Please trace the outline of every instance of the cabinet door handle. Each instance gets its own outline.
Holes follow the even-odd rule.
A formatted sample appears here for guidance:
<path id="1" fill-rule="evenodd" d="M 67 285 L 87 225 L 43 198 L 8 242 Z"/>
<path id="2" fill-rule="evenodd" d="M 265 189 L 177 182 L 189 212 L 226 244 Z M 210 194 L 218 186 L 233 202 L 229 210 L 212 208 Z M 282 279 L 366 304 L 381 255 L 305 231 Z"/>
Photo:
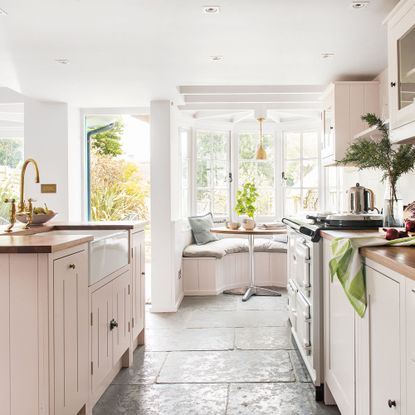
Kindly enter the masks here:
<path id="1" fill-rule="evenodd" d="M 69 264 L 69 268 L 71 269 L 75 269 L 76 267 L 76 265 L 72 263 L 73 264 Z"/>
<path id="2" fill-rule="evenodd" d="M 118 324 L 116 320 L 114 319 L 113 318 L 110 322 L 110 328 L 111 332 L 114 328 L 118 327 Z"/>
<path id="3" fill-rule="evenodd" d="M 391 82 L 390 85 L 392 87 L 396 87 L 396 82 Z"/>
<path id="4" fill-rule="evenodd" d="M 142 273 L 140 274 L 144 276 L 145 274 L 145 272 L 140 272 Z"/>
<path id="5" fill-rule="evenodd" d="M 389 398 L 388 403 L 389 408 L 396 407 L 397 405 L 396 406 L 396 401 L 394 400 L 390 400 Z"/>

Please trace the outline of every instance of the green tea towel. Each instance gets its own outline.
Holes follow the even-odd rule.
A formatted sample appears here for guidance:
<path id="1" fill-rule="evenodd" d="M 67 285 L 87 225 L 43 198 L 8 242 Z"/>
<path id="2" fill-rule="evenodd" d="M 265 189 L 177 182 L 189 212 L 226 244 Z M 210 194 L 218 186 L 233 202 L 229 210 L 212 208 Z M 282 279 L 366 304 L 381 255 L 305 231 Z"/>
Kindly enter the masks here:
<path id="1" fill-rule="evenodd" d="M 415 245 L 415 237 L 400 238 L 395 240 L 389 241 L 379 236 L 371 236 L 363 235 L 351 238 L 337 238 L 332 241 L 331 247 L 333 256 L 329 263 L 330 273 L 332 279 L 336 275 L 342 286 L 348 299 L 360 317 L 364 316 L 367 307 L 366 292 L 364 268 L 359 253 L 359 248 L 363 247 L 389 245 L 390 246 L 406 246 Z"/>

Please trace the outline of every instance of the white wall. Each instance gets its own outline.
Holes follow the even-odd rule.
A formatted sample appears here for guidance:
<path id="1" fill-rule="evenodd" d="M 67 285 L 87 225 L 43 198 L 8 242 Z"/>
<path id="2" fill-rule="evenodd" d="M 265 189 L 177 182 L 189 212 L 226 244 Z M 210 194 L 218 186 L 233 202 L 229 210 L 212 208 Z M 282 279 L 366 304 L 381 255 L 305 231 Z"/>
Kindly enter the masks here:
<path id="1" fill-rule="evenodd" d="M 61 221 L 76 220 L 80 219 L 81 206 L 80 201 L 81 184 L 80 179 L 81 170 L 79 114 L 78 110 L 71 108 L 66 103 L 50 102 L 43 102 L 26 97 L 25 102 L 25 158 L 33 158 L 37 161 L 39 166 L 41 183 L 57 184 L 57 194 L 40 194 L 40 185 L 34 183 L 33 167 L 28 167 L 26 183 L 26 198 L 31 197 L 37 200 L 37 205 L 47 204 L 49 208 L 58 212 L 57 220 Z"/>

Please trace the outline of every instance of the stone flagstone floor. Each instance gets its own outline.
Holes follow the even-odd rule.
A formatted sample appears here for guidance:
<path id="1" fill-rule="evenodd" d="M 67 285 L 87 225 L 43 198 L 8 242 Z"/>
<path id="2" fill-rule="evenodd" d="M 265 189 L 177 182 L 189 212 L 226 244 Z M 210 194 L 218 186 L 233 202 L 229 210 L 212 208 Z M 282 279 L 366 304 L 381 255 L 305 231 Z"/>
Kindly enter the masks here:
<path id="1" fill-rule="evenodd" d="M 136 350 L 134 356 L 134 366 L 122 370 L 94 408 L 93 415 L 301 415 L 334 415 L 339 413 L 335 407 L 328 407 L 315 402 L 312 385 L 292 343 L 286 308 L 287 299 L 285 295 L 281 297 L 254 297 L 244 304 L 239 296 L 222 295 L 206 297 L 185 297 L 178 313 L 158 314 L 146 313 L 146 345 Z"/>

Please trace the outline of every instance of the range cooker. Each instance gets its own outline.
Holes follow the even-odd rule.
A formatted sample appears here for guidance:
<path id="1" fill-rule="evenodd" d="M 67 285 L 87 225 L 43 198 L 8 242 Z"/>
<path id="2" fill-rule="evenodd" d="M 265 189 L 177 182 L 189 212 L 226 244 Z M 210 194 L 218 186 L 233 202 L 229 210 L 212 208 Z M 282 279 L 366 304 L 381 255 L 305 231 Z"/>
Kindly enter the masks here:
<path id="1" fill-rule="evenodd" d="M 332 230 L 371 229 L 379 227 L 379 217 L 368 220 L 367 216 L 361 220 L 354 216 L 352 220 L 328 221 L 322 215 L 305 218 L 286 218 L 282 220 L 288 227 L 288 247 L 287 256 L 288 284 L 287 288 L 288 296 L 288 311 L 292 334 L 296 344 L 315 387 L 316 393 L 316 400 L 322 400 L 324 395 L 323 346 L 323 265 L 322 261 L 323 251 L 321 236 L 321 230 Z"/>

